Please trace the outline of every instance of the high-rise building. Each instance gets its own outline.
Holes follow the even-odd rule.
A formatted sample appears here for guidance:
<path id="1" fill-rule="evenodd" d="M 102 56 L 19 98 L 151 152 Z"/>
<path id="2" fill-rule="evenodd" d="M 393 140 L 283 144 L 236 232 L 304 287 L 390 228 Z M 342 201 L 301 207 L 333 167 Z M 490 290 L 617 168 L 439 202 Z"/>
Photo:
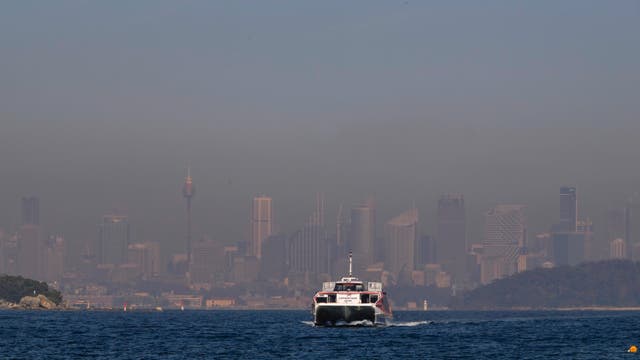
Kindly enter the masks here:
<path id="1" fill-rule="evenodd" d="M 226 266 L 225 257 L 224 246 L 209 239 L 204 239 L 200 241 L 193 243 L 193 257 L 189 269 L 190 280 L 192 284 L 211 284 L 218 278 L 223 279 Z"/>
<path id="2" fill-rule="evenodd" d="M 374 244 L 376 237 L 376 222 L 375 207 L 373 199 L 369 199 L 364 203 L 356 206 L 351 209 L 351 222 L 349 240 L 349 247 L 352 251 L 353 255 L 353 268 L 354 273 L 363 276 L 367 267 L 374 262 Z"/>
<path id="3" fill-rule="evenodd" d="M 31 197 L 22 197 L 21 202 L 21 225 L 40 225 L 40 205 L 39 198 L 33 196 Z"/>
<path id="4" fill-rule="evenodd" d="M 6 268 L 7 259 L 6 248 L 5 232 L 1 227 L 0 230 L 0 273 L 6 274 L 7 273 Z"/>
<path id="5" fill-rule="evenodd" d="M 568 232 L 575 232 L 576 230 L 578 218 L 577 197 L 577 192 L 575 187 L 564 186 L 560 188 L 560 206 L 559 231 Z"/>
<path id="6" fill-rule="evenodd" d="M 611 240 L 610 243 L 610 253 L 609 257 L 612 259 L 622 259 L 626 258 L 626 246 L 625 241 L 621 238 L 616 238 L 618 239 Z"/>
<path id="7" fill-rule="evenodd" d="M 401 271 L 405 271 L 412 272 L 415 267 L 415 248 L 419 233 L 418 228 L 418 211 L 414 208 L 399 215 L 390 220 L 385 224 L 384 231 L 386 248 L 385 255 L 385 266 L 397 279 Z"/>
<path id="8" fill-rule="evenodd" d="M 21 200 L 21 225 L 18 232 L 16 266 L 18 274 L 27 277 L 37 279 L 42 279 L 42 275 L 44 271 L 44 245 L 41 238 L 40 217 L 40 205 L 38 197 L 23 197 Z"/>
<path id="9" fill-rule="evenodd" d="M 42 279 L 49 282 L 61 281 L 64 270 L 65 242 L 64 237 L 57 235 L 59 236 L 49 236 L 46 242 L 44 252 L 44 264 L 43 268 L 44 270 Z"/>
<path id="10" fill-rule="evenodd" d="M 6 274 L 14 275 L 18 274 L 17 260 L 18 258 L 18 235 L 19 234 L 15 233 L 11 235 L 4 233 L 1 240 L 2 251 L 2 258 L 1 262 L 3 263 L 2 272 Z"/>
<path id="11" fill-rule="evenodd" d="M 625 215 L 626 215 L 624 211 L 619 209 L 608 209 L 605 214 L 605 237 L 607 242 L 610 242 L 614 240 L 619 238 L 625 240 L 626 231 L 625 226 Z"/>
<path id="12" fill-rule="evenodd" d="M 260 269 L 259 278 L 271 282 L 279 282 L 283 280 L 286 274 L 286 267 L 287 261 L 286 257 L 287 253 L 287 240 L 286 235 L 273 235 L 269 237 L 263 242 L 262 251 L 262 256 L 260 264 Z"/>
<path id="13" fill-rule="evenodd" d="M 466 220 L 464 200 L 463 195 L 459 194 L 445 194 L 438 200 L 437 217 L 436 256 L 443 269 L 452 276 L 454 283 L 464 283 L 466 280 L 466 266 L 467 256 L 466 233 Z"/>
<path id="14" fill-rule="evenodd" d="M 485 235 L 483 243 L 483 248 L 490 246 L 508 246 L 515 245 L 521 247 L 525 246 L 526 238 L 526 219 L 524 211 L 525 205 L 498 205 L 485 214 Z"/>
<path id="15" fill-rule="evenodd" d="M 523 205 L 498 205 L 485 214 L 485 234 L 482 246 L 483 252 L 481 259 L 480 280 L 484 285 L 496 279 L 514 274 L 518 269 L 518 260 L 526 241 L 526 219 Z"/>
<path id="16" fill-rule="evenodd" d="M 110 214 L 103 216 L 102 223 L 98 226 L 99 232 L 98 236 L 97 255 L 99 264 L 110 264 L 119 265 L 127 262 L 127 252 L 130 241 L 130 225 L 126 216 Z"/>
<path id="17" fill-rule="evenodd" d="M 148 280 L 157 277 L 160 272 L 160 254 L 159 243 L 148 241 L 150 242 L 138 243 L 133 243 L 128 246 L 128 260 L 129 264 L 135 265 L 137 268 L 139 276 L 144 280 Z"/>
<path id="18" fill-rule="evenodd" d="M 338 207 L 338 212 L 336 218 L 336 244 L 339 249 L 346 250 L 346 246 L 347 246 L 350 226 L 350 219 L 343 212 L 343 208 L 342 204 Z M 347 255 L 345 250 L 345 253 L 339 255 Z"/>
<path id="19" fill-rule="evenodd" d="M 578 220 L 576 228 L 576 232 L 578 236 L 582 238 L 584 245 L 583 261 L 594 261 L 602 259 L 602 255 L 599 254 L 599 250 L 595 240 L 593 222 L 588 218 Z"/>
<path id="20" fill-rule="evenodd" d="M 251 243 L 248 249 L 248 255 L 260 259 L 262 255 L 262 244 L 265 239 L 272 235 L 273 222 L 272 213 L 272 198 L 262 195 L 255 197 L 254 196 L 251 214 Z"/>
<path id="21" fill-rule="evenodd" d="M 640 261 L 640 194 L 635 194 L 627 200 L 624 211 L 625 219 L 625 233 L 623 238 L 627 245 L 628 250 L 626 254 L 635 261 Z"/>
<path id="22" fill-rule="evenodd" d="M 41 238 L 41 230 L 39 225 L 31 224 L 23 224 L 18 233 L 16 266 L 18 275 L 30 278 L 41 280 L 43 272 L 44 248 Z"/>
<path id="23" fill-rule="evenodd" d="M 578 232 L 557 232 L 552 235 L 552 255 L 553 262 L 556 266 L 567 265 L 573 266 L 585 261 L 585 234 Z"/>
<path id="24" fill-rule="evenodd" d="M 316 209 L 302 229 L 296 232 L 291 238 L 288 246 L 287 257 L 289 266 L 289 270 L 295 273 L 308 273 L 316 275 L 323 274 L 329 274 L 331 259 L 330 254 L 332 251 L 326 231 L 324 227 L 324 199 L 320 194 L 316 200 Z"/>
<path id="25" fill-rule="evenodd" d="M 192 233 L 191 218 L 192 200 L 195 194 L 195 187 L 192 178 L 190 174 L 190 166 L 187 169 L 187 175 L 184 183 L 182 188 L 182 192 L 183 196 L 186 200 L 187 231 L 186 238 L 187 265 L 191 264 L 192 251 L 191 244 Z"/>
<path id="26" fill-rule="evenodd" d="M 434 263 L 436 262 L 435 245 L 434 239 L 428 235 L 423 235 L 418 238 L 416 245 L 414 260 L 415 266 L 418 269 L 422 269 L 425 265 Z"/>

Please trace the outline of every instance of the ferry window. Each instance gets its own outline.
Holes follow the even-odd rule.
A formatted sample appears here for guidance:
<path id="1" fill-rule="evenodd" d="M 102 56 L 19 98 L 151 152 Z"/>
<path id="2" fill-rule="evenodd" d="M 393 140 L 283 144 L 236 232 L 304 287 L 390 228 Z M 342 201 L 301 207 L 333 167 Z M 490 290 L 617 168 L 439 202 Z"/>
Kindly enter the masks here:
<path id="1" fill-rule="evenodd" d="M 331 303 L 335 303 L 336 301 L 336 294 L 329 294 L 328 297 L 328 302 Z"/>
<path id="2" fill-rule="evenodd" d="M 376 295 L 371 295 L 370 299 L 371 303 L 376 303 L 378 300 L 378 296 Z"/>
<path id="3" fill-rule="evenodd" d="M 334 291 L 344 291 L 344 288 L 342 284 L 337 284 L 334 289 Z"/>
<path id="4" fill-rule="evenodd" d="M 360 295 L 361 301 L 361 303 L 369 303 L 369 294 L 362 294 Z"/>
<path id="5" fill-rule="evenodd" d="M 362 284 L 358 284 L 357 286 L 356 284 L 356 289 L 354 290 L 359 291 L 363 291 L 364 289 L 363 290 L 363 286 Z"/>
<path id="6" fill-rule="evenodd" d="M 346 291 L 356 291 L 356 286 L 352 284 L 350 284 L 346 286 Z"/>
<path id="7" fill-rule="evenodd" d="M 316 300 L 317 303 L 326 303 L 327 301 L 327 297 L 317 297 Z"/>

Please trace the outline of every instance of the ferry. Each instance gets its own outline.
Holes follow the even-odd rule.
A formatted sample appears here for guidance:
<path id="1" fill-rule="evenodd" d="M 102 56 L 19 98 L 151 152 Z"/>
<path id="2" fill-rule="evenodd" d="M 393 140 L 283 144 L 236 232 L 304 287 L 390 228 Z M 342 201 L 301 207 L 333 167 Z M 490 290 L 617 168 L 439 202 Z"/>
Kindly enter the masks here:
<path id="1" fill-rule="evenodd" d="M 392 314 L 386 292 L 382 288 L 382 282 L 363 282 L 352 275 L 352 255 L 350 251 L 349 256 L 349 273 L 347 277 L 342 277 L 340 281 L 323 283 L 322 290 L 317 292 L 313 298 L 312 311 L 314 318 L 314 325 L 319 326 L 332 326 L 344 324 L 349 325 L 383 325 L 392 318 Z"/>

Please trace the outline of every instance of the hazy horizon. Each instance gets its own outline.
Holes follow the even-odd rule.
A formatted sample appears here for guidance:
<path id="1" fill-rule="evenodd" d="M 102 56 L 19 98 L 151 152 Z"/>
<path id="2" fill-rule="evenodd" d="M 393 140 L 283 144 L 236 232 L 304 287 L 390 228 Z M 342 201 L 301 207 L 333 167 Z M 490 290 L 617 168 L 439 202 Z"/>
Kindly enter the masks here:
<path id="1" fill-rule="evenodd" d="M 227 244 L 247 239 L 251 198 L 260 192 L 271 196 L 280 230 L 289 233 L 301 226 L 313 210 L 316 191 L 326 194 L 328 226 L 333 226 L 339 203 L 348 208 L 371 194 L 376 197 L 378 226 L 415 204 L 420 211 L 422 233 L 434 235 L 435 205 L 441 193 L 464 193 L 467 210 L 469 243 L 481 241 L 484 212 L 497 203 L 526 204 L 530 234 L 545 230 L 558 218 L 558 191 L 563 184 L 578 187 L 579 214 L 594 219 L 597 232 L 604 212 L 640 190 L 640 172 L 636 158 L 640 151 L 640 42 L 640 3 L 632 1 L 606 2 L 585 1 L 513 3 L 496 1 L 463 3 L 399 1 L 327 2 L 179 2 L 157 1 L 88 3 L 73 1 L 39 2 L 15 1 L 5 3 L 0 18 L 0 178 L 0 227 L 11 232 L 18 225 L 20 196 L 35 195 L 41 198 L 41 219 L 48 232 L 64 234 L 73 255 L 85 241 L 94 241 L 101 216 L 116 208 L 130 217 L 135 241 L 158 240 L 168 252 L 183 250 L 185 227 L 184 202 L 180 190 L 189 163 L 197 190 L 193 204 L 194 239 L 206 235 Z"/>

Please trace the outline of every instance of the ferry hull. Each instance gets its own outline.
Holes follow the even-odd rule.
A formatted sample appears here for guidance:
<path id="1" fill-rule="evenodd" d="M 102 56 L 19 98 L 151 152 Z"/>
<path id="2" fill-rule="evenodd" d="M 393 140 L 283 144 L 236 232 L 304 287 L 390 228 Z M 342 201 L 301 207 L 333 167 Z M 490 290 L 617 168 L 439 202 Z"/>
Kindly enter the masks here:
<path id="1" fill-rule="evenodd" d="M 376 318 L 376 309 L 372 306 L 350 305 L 334 305 L 330 306 L 326 305 L 317 305 L 315 309 L 314 323 L 318 326 L 333 326 L 342 323 L 350 323 L 366 321 L 376 324 L 381 317 Z"/>

